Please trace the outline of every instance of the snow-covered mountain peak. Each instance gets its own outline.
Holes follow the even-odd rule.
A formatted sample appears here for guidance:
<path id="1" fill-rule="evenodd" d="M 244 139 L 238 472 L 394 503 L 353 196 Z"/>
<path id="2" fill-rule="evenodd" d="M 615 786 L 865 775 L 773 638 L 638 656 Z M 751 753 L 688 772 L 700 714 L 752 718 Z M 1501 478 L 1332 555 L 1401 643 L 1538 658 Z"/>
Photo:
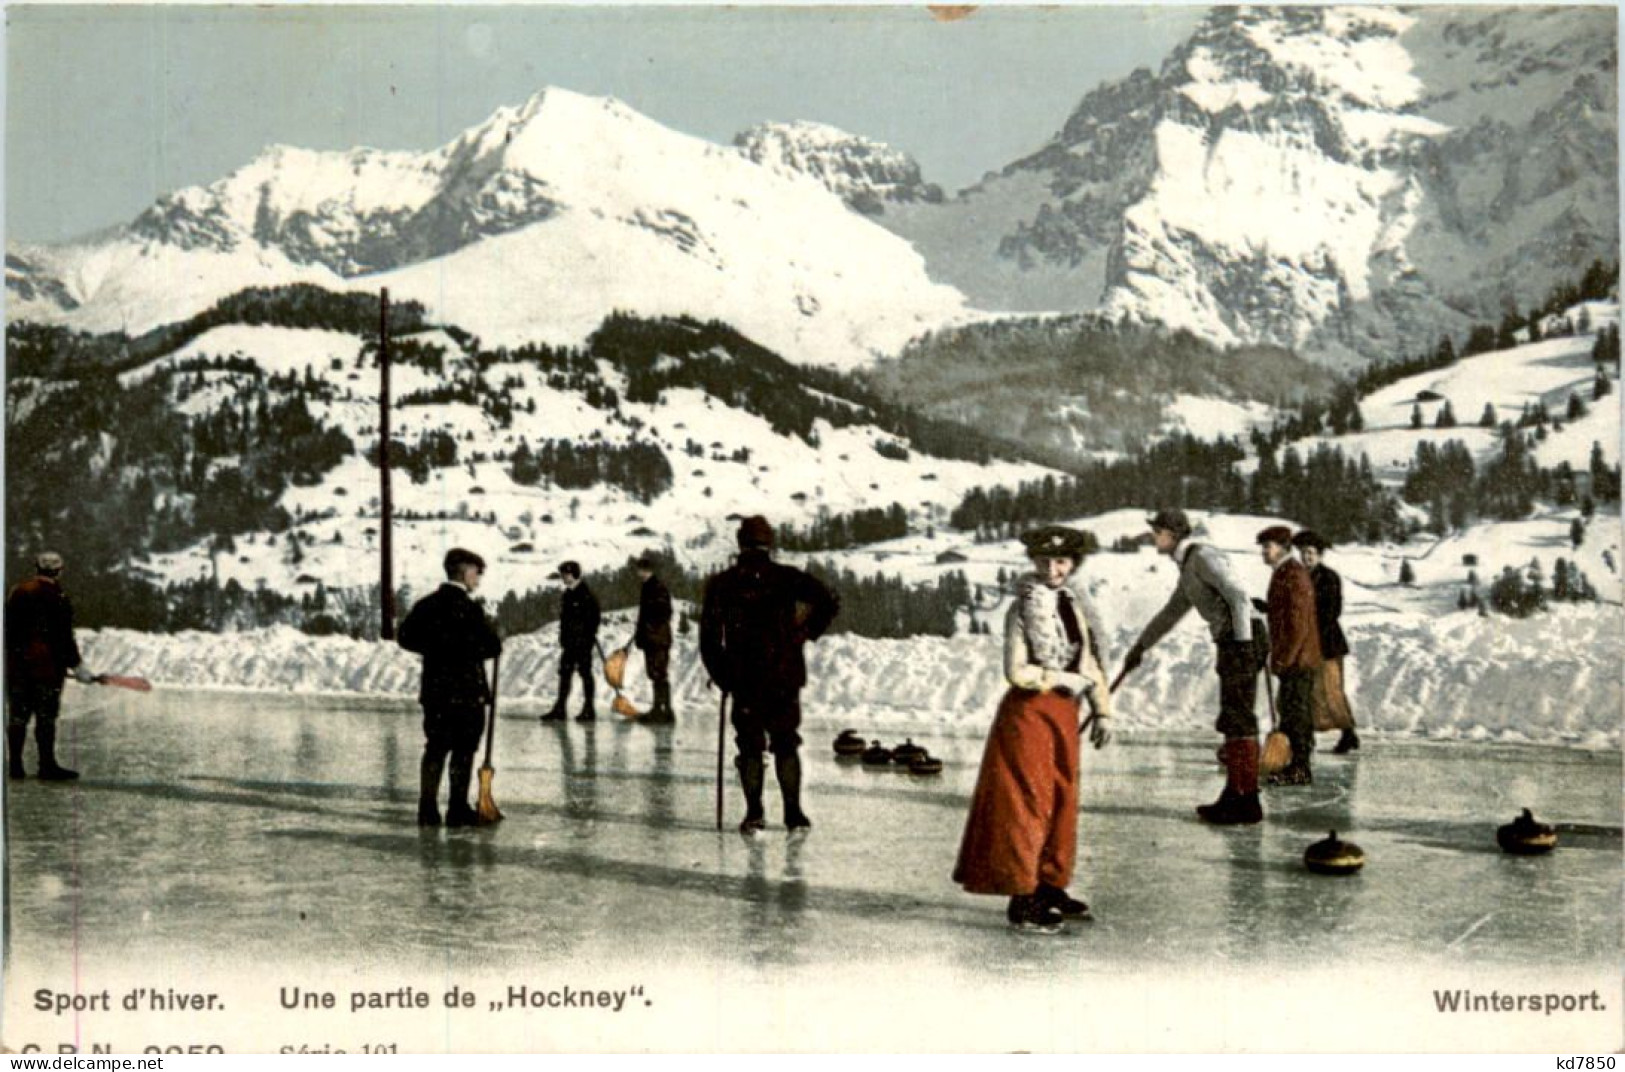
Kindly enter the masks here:
<path id="1" fill-rule="evenodd" d="M 943 201 L 941 188 L 923 181 L 918 163 L 906 153 L 884 143 L 850 133 L 832 125 L 804 120 L 762 123 L 735 136 L 734 144 L 747 159 L 782 174 L 810 177 L 840 197 L 851 207 L 868 215 L 880 215 L 887 204 Z"/>
<path id="2" fill-rule="evenodd" d="M 139 332 L 191 316 L 242 287 L 307 282 L 338 290 L 386 286 L 493 342 L 578 343 L 614 309 L 724 320 L 792 359 L 839 365 L 864 363 L 965 314 L 961 295 L 928 279 L 921 258 L 906 242 L 851 212 L 828 189 L 798 174 L 759 166 L 738 151 L 663 127 L 620 101 L 548 87 L 518 105 L 503 106 L 438 149 L 319 151 L 276 144 L 218 181 L 168 194 L 114 235 L 58 247 L 13 247 L 9 316 L 69 324 L 86 330 Z"/>

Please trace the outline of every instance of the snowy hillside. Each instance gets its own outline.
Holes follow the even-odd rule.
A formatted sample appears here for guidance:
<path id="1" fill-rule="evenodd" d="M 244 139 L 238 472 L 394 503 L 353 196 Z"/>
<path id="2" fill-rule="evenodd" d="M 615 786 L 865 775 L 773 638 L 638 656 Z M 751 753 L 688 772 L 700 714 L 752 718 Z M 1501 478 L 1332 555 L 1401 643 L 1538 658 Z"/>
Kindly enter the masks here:
<path id="1" fill-rule="evenodd" d="M 941 188 L 922 179 L 918 163 L 905 153 L 889 146 L 818 122 L 762 123 L 735 136 L 734 143 L 747 158 L 781 173 L 806 176 L 815 179 L 857 211 L 870 215 L 882 215 L 887 205 L 917 202 L 938 203 L 944 199 Z"/>
<path id="2" fill-rule="evenodd" d="M 436 319 L 458 324 L 492 344 L 579 343 L 612 310 L 721 319 L 795 360 L 849 367 L 896 349 L 914 335 L 963 316 L 961 295 L 929 281 L 920 258 L 909 245 L 854 213 L 819 184 L 758 166 L 741 153 L 665 129 L 616 101 L 549 89 L 429 152 L 317 152 L 277 146 L 219 182 L 171 193 L 126 227 L 70 245 L 15 247 L 8 258 L 9 317 L 134 334 L 188 317 L 245 286 L 310 281 L 334 290 L 388 287 L 399 298 L 420 300 Z"/>
<path id="3" fill-rule="evenodd" d="M 397 576 L 415 592 L 438 583 L 440 556 L 452 545 L 471 547 L 496 563 L 486 582 L 492 596 L 544 587 L 561 560 L 574 557 L 590 570 L 615 567 L 641 551 L 665 547 L 693 565 L 722 563 L 733 548 L 731 517 L 762 512 L 780 524 L 803 529 L 819 518 L 898 502 L 921 530 L 942 520 L 970 486 L 1033 479 L 1046 471 L 1028 464 L 952 460 L 916 453 L 906 438 L 864 422 L 862 405 L 822 400 L 854 414 L 838 423 L 814 419 L 806 437 L 776 427 L 769 417 L 695 387 L 664 387 L 654 399 L 634 401 L 633 370 L 604 358 L 586 362 L 564 383 L 557 367 L 522 351 L 505 361 L 474 360 L 442 331 L 400 340 L 439 352 L 437 371 L 402 361 L 392 372 L 393 437 L 408 448 L 434 454 L 417 481 L 398 470 L 393 482 Z M 328 331 L 233 325 L 210 330 L 175 353 L 120 376 L 127 388 L 157 378 L 182 412 L 199 416 L 233 408 L 241 390 L 259 391 L 264 378 L 315 373 L 329 388 L 307 401 L 314 419 L 343 433 L 359 447 L 315 480 L 287 487 L 279 501 L 295 521 L 288 533 L 247 532 L 224 555 L 205 542 L 152 556 L 143 567 L 167 581 L 204 577 L 296 594 L 371 582 L 377 551 L 379 471 L 363 454 L 377 442 L 377 358 L 354 336 Z M 651 495 L 638 484 L 605 479 L 583 483 L 545 476 L 522 484 L 516 457 L 565 442 L 577 454 L 642 449 L 647 465 L 669 470 L 669 485 Z M 750 353 L 718 346 L 701 356 L 713 361 L 744 363 Z M 782 402 L 815 393 L 786 380 Z M 673 367 L 698 358 L 673 351 L 657 360 Z M 592 392 L 613 391 L 620 397 L 612 407 Z M 229 369 L 207 367 L 217 359 L 234 363 Z M 698 330 L 671 327 L 676 339 Z"/>
<path id="4" fill-rule="evenodd" d="M 1047 145 L 941 206 L 907 206 L 881 220 L 918 245 L 934 272 L 984 307 L 1094 309 L 1185 328 L 1219 343 L 1269 341 L 1350 364 L 1499 314 L 1504 298 L 1530 303 L 1591 258 L 1617 258 L 1617 47 L 1615 19 L 1605 8 L 1217 8 L 1155 75 L 1144 70 L 1090 92 Z"/>

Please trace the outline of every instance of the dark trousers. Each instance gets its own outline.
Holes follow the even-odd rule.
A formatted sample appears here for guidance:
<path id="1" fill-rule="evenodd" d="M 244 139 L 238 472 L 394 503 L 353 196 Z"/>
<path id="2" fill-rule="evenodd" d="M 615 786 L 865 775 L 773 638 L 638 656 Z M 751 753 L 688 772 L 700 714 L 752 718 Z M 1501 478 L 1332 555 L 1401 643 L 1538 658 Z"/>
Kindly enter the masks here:
<path id="1" fill-rule="evenodd" d="M 31 720 L 36 724 L 36 730 L 53 728 L 59 716 L 62 694 L 62 684 L 46 685 L 23 681 L 8 682 L 9 708 L 7 718 L 8 726 L 24 731 Z"/>
<path id="2" fill-rule="evenodd" d="M 1287 670 L 1278 674 L 1279 686 L 1277 696 L 1281 730 L 1287 737 L 1292 749 L 1293 763 L 1307 766 L 1314 744 L 1314 729 L 1312 713 L 1312 700 L 1314 680 L 1314 670 Z"/>
<path id="3" fill-rule="evenodd" d="M 666 645 L 653 644 L 641 649 L 645 660 L 645 671 L 651 683 L 657 685 L 665 684 L 669 681 L 670 647 Z"/>
<path id="4" fill-rule="evenodd" d="M 441 773 L 450 758 L 449 783 L 449 805 L 453 813 L 468 810 L 468 795 L 473 767 L 473 759 L 484 732 L 485 708 L 480 703 L 425 705 L 423 726 L 426 739 L 421 771 L 424 795 L 431 801 L 437 793 Z"/>
<path id="5" fill-rule="evenodd" d="M 559 667 L 559 689 L 556 707 L 563 708 L 570 696 L 572 676 L 579 675 L 582 682 L 584 707 L 591 707 L 594 699 L 593 646 L 561 649 L 561 655 Z"/>
<path id="6" fill-rule="evenodd" d="M 798 731 L 801 719 L 799 689 L 742 692 L 733 695 L 730 721 L 735 731 L 738 753 L 743 758 L 759 760 L 768 749 L 777 757 L 794 756 L 801 742 Z"/>
<path id="7" fill-rule="evenodd" d="M 1256 739 L 1258 732 L 1256 709 L 1258 670 L 1251 644 L 1243 642 L 1222 641 L 1217 644 L 1216 670 L 1220 679 L 1220 711 L 1214 727 L 1228 739 L 1240 738 Z"/>

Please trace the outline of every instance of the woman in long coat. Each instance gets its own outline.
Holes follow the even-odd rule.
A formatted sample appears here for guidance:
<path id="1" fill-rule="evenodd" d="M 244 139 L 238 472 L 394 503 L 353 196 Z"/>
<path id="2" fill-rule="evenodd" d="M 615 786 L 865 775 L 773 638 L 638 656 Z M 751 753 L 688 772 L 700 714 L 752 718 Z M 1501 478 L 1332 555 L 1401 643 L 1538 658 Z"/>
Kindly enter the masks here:
<path id="1" fill-rule="evenodd" d="M 1009 685 L 991 729 L 953 877 L 967 892 L 1011 897 L 1006 916 L 1013 926 L 1055 933 L 1065 917 L 1089 918 L 1088 906 L 1067 894 L 1076 855 L 1080 713 L 1087 696 L 1093 715 L 1091 740 L 1098 749 L 1109 742 L 1110 701 L 1099 644 L 1100 632 L 1076 569 L 1086 549 L 1085 533 L 1052 525 L 1022 537 L 1036 569 L 1022 578 L 1005 622 L 1004 671 Z"/>
<path id="2" fill-rule="evenodd" d="M 1292 539 L 1309 571 L 1314 585 L 1323 663 L 1315 678 L 1311 700 L 1315 731 L 1340 730 L 1341 735 L 1332 752 L 1343 755 L 1360 747 L 1351 708 L 1344 687 L 1344 660 L 1350 649 L 1339 622 L 1342 606 L 1342 588 L 1340 576 L 1325 564 L 1324 555 L 1331 545 L 1322 537 L 1311 530 L 1302 530 Z"/>

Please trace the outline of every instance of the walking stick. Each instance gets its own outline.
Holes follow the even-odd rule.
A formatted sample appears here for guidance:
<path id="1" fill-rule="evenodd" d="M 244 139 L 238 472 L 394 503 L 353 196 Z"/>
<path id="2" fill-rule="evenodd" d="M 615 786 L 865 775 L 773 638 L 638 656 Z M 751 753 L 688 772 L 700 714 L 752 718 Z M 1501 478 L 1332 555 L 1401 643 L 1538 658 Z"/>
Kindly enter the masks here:
<path id="1" fill-rule="evenodd" d="M 1130 672 L 1128 667 L 1125 665 L 1111 683 L 1108 692 L 1114 694 Z"/>
<path id="2" fill-rule="evenodd" d="M 501 821 L 503 817 L 494 800 L 492 793 L 494 770 L 492 760 L 500 660 L 500 652 L 494 657 L 491 685 L 484 761 L 478 773 L 479 783 L 479 794 L 477 808 L 478 821 L 482 824 L 489 824 Z"/>
<path id="3" fill-rule="evenodd" d="M 717 753 L 716 802 L 716 829 L 720 832 L 723 828 L 724 807 L 723 796 L 723 777 L 726 717 L 729 695 L 725 689 L 721 695 L 719 711 L 719 724 Z"/>

